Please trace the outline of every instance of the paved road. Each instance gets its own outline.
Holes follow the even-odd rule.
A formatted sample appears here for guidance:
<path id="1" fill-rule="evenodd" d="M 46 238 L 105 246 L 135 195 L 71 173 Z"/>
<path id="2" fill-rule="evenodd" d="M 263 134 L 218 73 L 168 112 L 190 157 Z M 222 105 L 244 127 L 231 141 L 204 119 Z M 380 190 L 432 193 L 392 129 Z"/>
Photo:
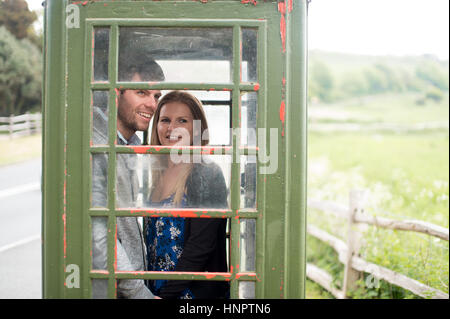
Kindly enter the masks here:
<path id="1" fill-rule="evenodd" d="M 41 298 L 41 230 L 41 193 L 40 189 L 41 171 L 41 158 L 0 168 L 0 299 L 11 298 Z"/>

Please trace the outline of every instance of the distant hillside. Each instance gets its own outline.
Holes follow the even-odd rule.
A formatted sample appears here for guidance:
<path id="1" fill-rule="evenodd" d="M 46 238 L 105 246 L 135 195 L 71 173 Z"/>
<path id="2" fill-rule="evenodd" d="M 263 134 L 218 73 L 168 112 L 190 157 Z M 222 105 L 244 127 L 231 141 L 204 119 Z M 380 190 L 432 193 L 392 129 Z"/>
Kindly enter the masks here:
<path id="1" fill-rule="evenodd" d="M 439 99 L 441 94 L 449 90 L 449 61 L 442 61 L 431 55 L 398 57 L 394 56 L 380 56 L 358 55 L 328 52 L 313 50 L 309 52 L 309 99 L 317 99 L 327 103 L 344 98 L 390 92 L 414 91 L 423 93 L 425 98 L 430 97 Z"/>
<path id="2" fill-rule="evenodd" d="M 392 66 L 396 66 L 408 68 L 414 68 L 419 65 L 424 63 L 431 62 L 435 63 L 439 65 L 448 72 L 449 64 L 448 60 L 444 61 L 440 60 L 436 57 L 431 55 L 415 56 L 377 56 L 363 55 L 339 53 L 316 50 L 309 50 L 309 57 L 310 61 L 314 61 L 319 60 L 327 63 L 332 68 L 334 72 L 340 73 L 349 69 L 357 69 L 365 66 L 369 66 L 378 63 L 386 64 Z"/>

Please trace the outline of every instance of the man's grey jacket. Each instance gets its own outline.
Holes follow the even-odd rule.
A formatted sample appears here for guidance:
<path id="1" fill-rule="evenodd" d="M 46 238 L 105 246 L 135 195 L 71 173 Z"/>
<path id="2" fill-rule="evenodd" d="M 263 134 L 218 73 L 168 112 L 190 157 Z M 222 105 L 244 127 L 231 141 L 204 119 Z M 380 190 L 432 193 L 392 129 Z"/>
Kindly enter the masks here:
<path id="1" fill-rule="evenodd" d="M 146 252 L 141 228 L 136 217 L 118 217 L 117 222 L 117 239 L 116 243 L 117 249 L 117 271 L 141 271 L 146 270 Z M 132 154 L 118 154 L 116 162 L 116 207 L 121 208 L 135 207 L 139 186 L 138 179 L 135 168 L 136 164 L 136 156 Z M 106 154 L 95 154 L 92 158 L 92 207 L 108 207 L 108 181 L 108 159 Z M 95 217 L 92 220 L 92 248 L 93 270 L 107 270 L 107 218 Z M 155 297 L 145 285 L 143 280 L 119 280 L 117 284 L 117 298 L 150 299 Z M 93 118 L 93 145 L 108 145 L 108 117 L 99 107 L 94 107 Z M 107 298 L 107 280 L 93 280 L 93 297 Z M 134 134 L 127 142 L 117 135 L 117 144 L 140 145 L 140 139 Z"/>

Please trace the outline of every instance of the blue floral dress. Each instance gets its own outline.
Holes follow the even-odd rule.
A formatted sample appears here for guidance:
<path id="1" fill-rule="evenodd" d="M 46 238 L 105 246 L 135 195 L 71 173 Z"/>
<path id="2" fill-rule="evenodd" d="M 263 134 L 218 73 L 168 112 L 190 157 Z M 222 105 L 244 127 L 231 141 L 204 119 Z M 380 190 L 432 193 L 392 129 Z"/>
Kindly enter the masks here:
<path id="1" fill-rule="evenodd" d="M 147 218 L 145 228 L 145 236 L 147 248 L 148 271 L 174 271 L 183 251 L 185 238 L 184 230 L 185 218 L 159 217 L 154 218 Z M 168 280 L 153 280 L 149 282 L 149 287 L 153 293 L 158 296 L 161 290 L 166 284 Z M 173 208 L 173 194 L 172 196 L 157 203 L 152 203 L 152 207 L 167 208 Z M 187 288 L 180 294 L 179 299 L 192 299 L 194 296 L 191 290 Z M 181 201 L 181 207 L 186 207 L 186 194 Z"/>

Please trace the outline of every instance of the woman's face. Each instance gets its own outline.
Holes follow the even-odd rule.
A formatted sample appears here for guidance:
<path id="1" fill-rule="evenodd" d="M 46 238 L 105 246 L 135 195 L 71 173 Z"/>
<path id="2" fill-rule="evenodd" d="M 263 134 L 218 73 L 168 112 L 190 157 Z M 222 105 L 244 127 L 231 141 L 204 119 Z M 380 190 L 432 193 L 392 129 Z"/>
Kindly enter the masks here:
<path id="1" fill-rule="evenodd" d="M 193 116 L 188 106 L 180 102 L 170 102 L 161 107 L 160 116 L 157 125 L 157 132 L 161 145 L 168 146 L 176 145 L 181 146 L 187 146 L 192 145 L 193 135 Z"/>

